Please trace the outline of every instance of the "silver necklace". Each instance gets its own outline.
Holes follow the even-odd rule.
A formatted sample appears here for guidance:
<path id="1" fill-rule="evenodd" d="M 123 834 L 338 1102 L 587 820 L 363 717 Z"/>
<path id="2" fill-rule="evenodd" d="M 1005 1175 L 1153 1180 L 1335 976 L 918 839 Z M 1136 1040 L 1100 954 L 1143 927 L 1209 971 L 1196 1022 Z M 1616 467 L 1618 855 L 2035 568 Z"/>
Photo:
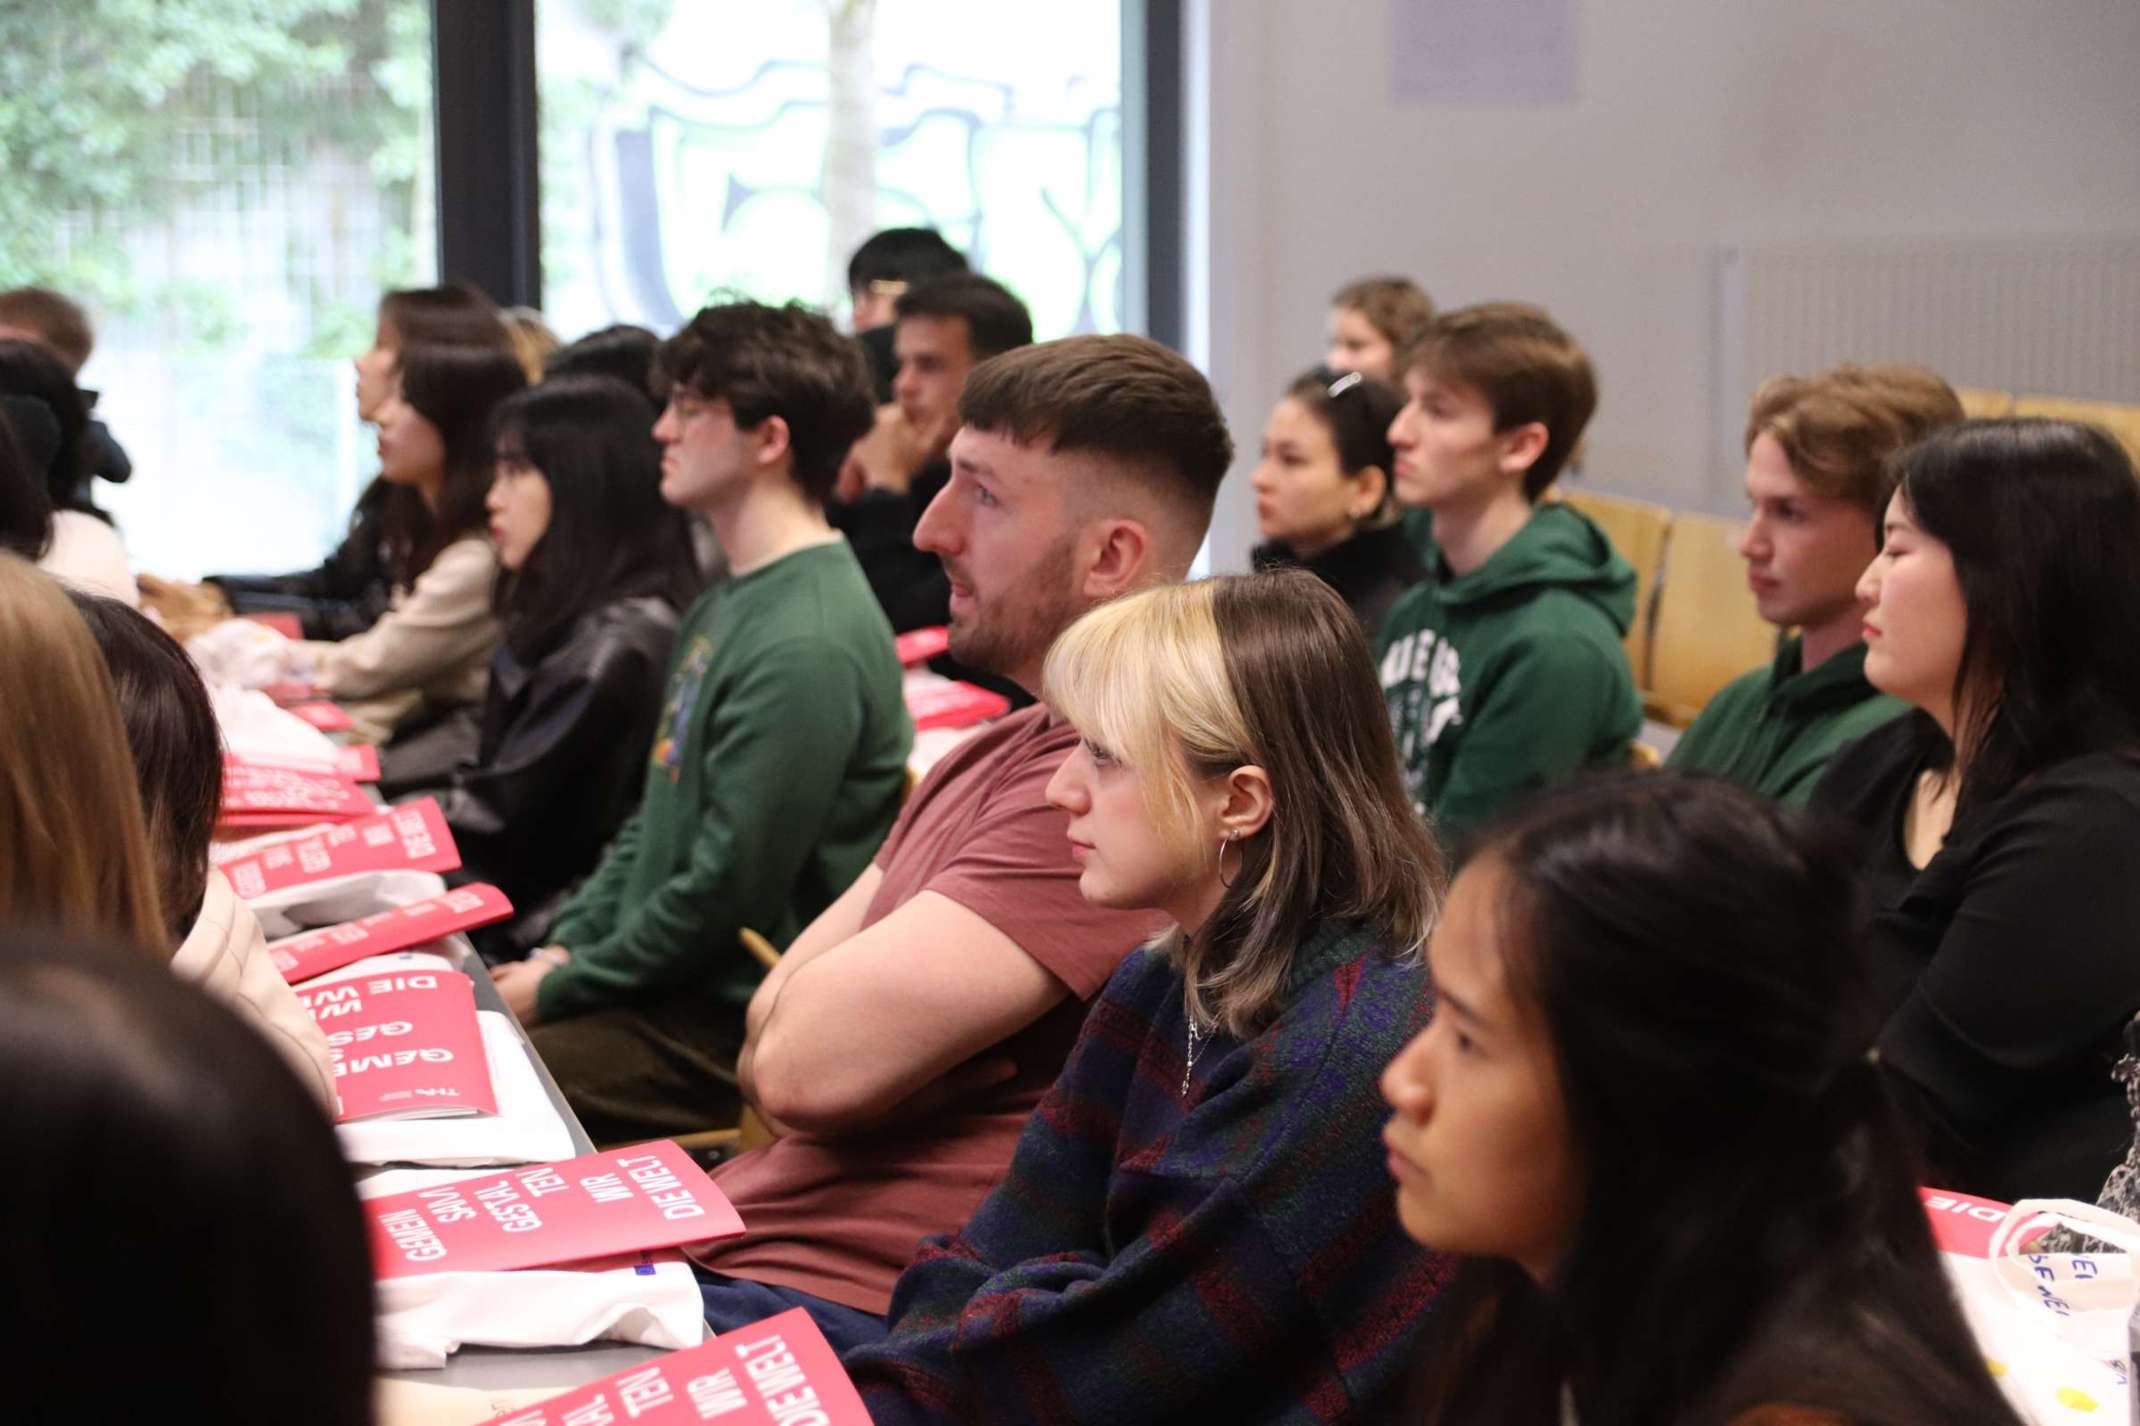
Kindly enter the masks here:
<path id="1" fill-rule="evenodd" d="M 1190 1012 L 1185 1016 L 1187 1023 L 1187 1053 L 1181 1087 L 1181 1094 L 1185 1101 L 1189 1094 L 1192 1072 L 1204 1041 L 1199 1032 L 1194 1014 Z"/>

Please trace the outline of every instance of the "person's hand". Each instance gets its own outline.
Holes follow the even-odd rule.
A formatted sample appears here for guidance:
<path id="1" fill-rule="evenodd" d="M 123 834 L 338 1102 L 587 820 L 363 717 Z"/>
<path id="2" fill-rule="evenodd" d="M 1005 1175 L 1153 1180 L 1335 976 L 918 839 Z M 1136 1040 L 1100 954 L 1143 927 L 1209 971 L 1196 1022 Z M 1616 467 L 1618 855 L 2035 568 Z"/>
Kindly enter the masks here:
<path id="1" fill-rule="evenodd" d="M 920 433 L 909 422 L 898 404 L 888 404 L 878 409 L 872 430 L 854 444 L 850 458 L 860 466 L 866 488 L 903 493 L 907 491 L 914 476 L 927 461 L 929 449 Z"/>
<path id="2" fill-rule="evenodd" d="M 532 952 L 526 960 L 499 965 L 490 969 L 493 982 L 507 1007 L 524 1026 L 531 1027 L 539 1023 L 536 998 L 539 985 L 547 975 L 570 958 L 570 953 L 564 947 L 551 945 Z"/>
<path id="3" fill-rule="evenodd" d="M 956 406 L 943 412 L 927 426 L 916 430 L 915 435 L 920 458 L 915 467 L 917 471 L 924 465 L 947 457 L 950 444 L 962 425 Z"/>

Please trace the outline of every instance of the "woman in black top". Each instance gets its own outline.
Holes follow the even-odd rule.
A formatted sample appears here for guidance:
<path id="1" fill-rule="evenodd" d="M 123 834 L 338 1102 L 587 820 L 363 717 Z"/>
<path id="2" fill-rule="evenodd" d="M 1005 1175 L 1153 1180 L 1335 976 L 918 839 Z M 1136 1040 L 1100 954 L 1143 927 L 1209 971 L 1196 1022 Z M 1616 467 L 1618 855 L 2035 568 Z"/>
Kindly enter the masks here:
<path id="1" fill-rule="evenodd" d="M 1872 974 L 1887 1018 L 1879 1049 L 1922 1133 L 1933 1184 L 1994 1197 L 2061 1196 L 2093 1200 L 2134 1135 L 2122 1090 L 2109 1076 L 2125 1025 L 2140 1009 L 2140 487 L 2121 447 L 2095 427 L 2039 420 L 1970 421 L 1901 452 L 1881 550 L 1863 579 L 1870 682 L 1920 710 L 1844 750 L 1821 781 L 1814 804 L 1846 816 L 1859 830 L 1878 933 Z"/>
<path id="2" fill-rule="evenodd" d="M 1387 433 L 1405 398 L 1393 386 L 1364 375 L 1319 369 L 1300 377 L 1272 410 L 1263 438 L 1262 457 L 1254 475 L 1259 527 L 1266 541 L 1252 553 L 1256 569 L 1301 564 L 1337 591 L 1360 621 L 1371 645 L 1388 609 L 1405 589 L 1428 574 L 1398 521 L 1389 490 L 1394 457 Z"/>
<path id="3" fill-rule="evenodd" d="M 630 811 L 640 787 L 678 617 L 699 592 L 685 516 L 659 495 L 659 452 L 651 434 L 656 414 L 643 394 L 612 377 L 577 376 L 551 379 L 501 402 L 496 415 L 496 474 L 487 504 L 502 571 L 496 601 L 505 634 L 491 666 L 476 758 L 456 769 L 439 802 L 463 857 L 463 876 L 500 885 L 533 935 L 547 922 L 543 909 L 588 872 Z M 530 944 L 509 934 L 485 949 Z"/>

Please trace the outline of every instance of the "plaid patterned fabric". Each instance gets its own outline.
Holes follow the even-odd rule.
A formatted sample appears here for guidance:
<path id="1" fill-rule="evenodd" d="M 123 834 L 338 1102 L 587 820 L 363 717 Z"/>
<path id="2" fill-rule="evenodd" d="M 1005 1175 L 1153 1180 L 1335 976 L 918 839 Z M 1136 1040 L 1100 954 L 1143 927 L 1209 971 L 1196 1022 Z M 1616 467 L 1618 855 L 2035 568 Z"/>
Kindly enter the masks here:
<path id="1" fill-rule="evenodd" d="M 1375 936 L 1355 925 L 1324 923 L 1303 944 L 1278 1021 L 1245 1044 L 1219 1032 L 1201 1045 L 1183 1095 L 1187 1027 L 1181 976 L 1151 951 L 1132 955 L 1096 1002 L 1060 1079 L 1029 1120 L 1007 1177 L 956 1236 L 928 1240 L 896 1286 L 887 1341 L 852 1353 L 845 1361 L 877 1422 L 1095 1423 L 1360 1421 L 1384 1414 L 1411 1364 L 1417 1335 L 1453 1260 L 1416 1247 L 1400 1230 L 1378 1130 L 1387 1114 L 1376 1087 L 1381 1069 L 1423 1022 L 1428 998 L 1422 969 L 1392 962 Z"/>

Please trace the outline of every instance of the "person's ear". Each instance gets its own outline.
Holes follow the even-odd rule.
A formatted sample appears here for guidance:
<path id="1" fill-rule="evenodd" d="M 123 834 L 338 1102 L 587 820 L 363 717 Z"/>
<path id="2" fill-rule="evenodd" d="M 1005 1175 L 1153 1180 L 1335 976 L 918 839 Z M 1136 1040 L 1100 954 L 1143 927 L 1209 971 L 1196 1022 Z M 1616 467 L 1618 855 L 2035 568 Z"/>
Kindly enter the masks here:
<path id="1" fill-rule="evenodd" d="M 792 453 L 791 430 L 784 417 L 776 414 L 768 416 L 749 431 L 753 442 L 752 452 L 756 463 L 762 467 L 775 465 L 789 457 Z"/>
<path id="2" fill-rule="evenodd" d="M 1520 475 L 1527 471 L 1540 459 L 1550 440 L 1550 434 L 1544 423 L 1534 421 L 1525 423 L 1499 435 L 1502 445 L 1500 467 L 1505 474 Z"/>
<path id="3" fill-rule="evenodd" d="M 1085 544 L 1088 551 L 1080 593 L 1090 602 L 1098 604 L 1135 588 L 1151 564 L 1152 536 L 1141 522 L 1128 519 L 1111 519 L 1089 525 Z"/>
<path id="4" fill-rule="evenodd" d="M 1244 765 L 1227 774 L 1221 787 L 1217 813 L 1218 835 L 1221 840 L 1244 841 L 1253 837 L 1269 823 L 1275 808 L 1272 786 L 1267 771 L 1258 765 Z"/>
<path id="5" fill-rule="evenodd" d="M 1356 524 L 1371 518 L 1384 504 L 1389 488 L 1388 473 L 1380 466 L 1370 465 L 1350 475 L 1355 487 L 1346 512 Z"/>

